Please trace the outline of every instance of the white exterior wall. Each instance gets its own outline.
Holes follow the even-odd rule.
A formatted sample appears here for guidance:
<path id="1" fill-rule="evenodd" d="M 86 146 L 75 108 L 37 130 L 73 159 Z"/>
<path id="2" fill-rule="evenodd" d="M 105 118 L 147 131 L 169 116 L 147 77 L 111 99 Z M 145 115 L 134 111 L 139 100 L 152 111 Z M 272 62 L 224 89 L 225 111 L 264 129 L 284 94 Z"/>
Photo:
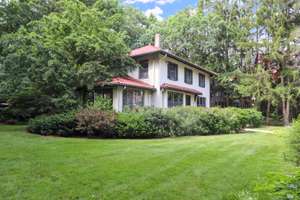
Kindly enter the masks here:
<path id="1" fill-rule="evenodd" d="M 167 83 L 200 91 L 202 94 L 201 96 L 206 98 L 206 106 L 210 108 L 210 75 L 203 71 L 187 65 L 169 57 L 160 55 L 161 56 L 152 56 L 148 58 L 149 62 L 149 73 L 148 79 L 140 79 L 140 80 L 145 82 L 155 87 L 156 91 L 145 90 L 144 97 L 144 106 L 152 106 L 162 108 L 168 108 L 168 97 L 167 90 L 161 90 L 160 87 L 163 83 Z M 123 87 L 118 87 L 113 90 L 113 106 L 116 111 L 120 112 L 123 108 Z M 178 81 L 173 81 L 168 79 L 168 62 L 174 63 L 178 65 Z M 184 68 L 192 69 L 193 73 L 193 83 L 192 85 L 184 83 Z M 182 92 L 175 91 L 173 92 L 182 93 L 184 94 L 183 102 L 185 106 L 185 95 L 191 95 L 191 105 L 196 107 L 196 102 L 195 95 Z M 205 75 L 205 88 L 199 87 L 199 73 Z M 139 79 L 139 72 L 138 68 L 128 73 L 128 75 L 136 79 Z"/>
<path id="2" fill-rule="evenodd" d="M 206 106 L 210 108 L 210 75 L 207 73 L 198 69 L 189 66 L 174 59 L 168 57 L 162 56 L 159 63 L 159 68 L 161 69 L 160 76 L 160 85 L 164 83 L 167 83 L 179 86 L 197 90 L 203 93 L 201 96 L 206 98 Z M 178 79 L 177 81 L 169 80 L 168 77 L 168 62 L 170 62 L 174 63 L 178 65 Z M 191 69 L 193 72 L 193 84 L 188 84 L 184 82 L 184 69 L 186 68 Z M 199 86 L 199 73 L 205 75 L 205 88 Z M 192 105 L 196 106 L 196 102 L 193 94 L 191 101 L 191 105 Z M 185 95 L 184 97 L 184 104 L 185 102 Z M 182 93 L 187 94 L 187 93 L 182 92 Z"/>

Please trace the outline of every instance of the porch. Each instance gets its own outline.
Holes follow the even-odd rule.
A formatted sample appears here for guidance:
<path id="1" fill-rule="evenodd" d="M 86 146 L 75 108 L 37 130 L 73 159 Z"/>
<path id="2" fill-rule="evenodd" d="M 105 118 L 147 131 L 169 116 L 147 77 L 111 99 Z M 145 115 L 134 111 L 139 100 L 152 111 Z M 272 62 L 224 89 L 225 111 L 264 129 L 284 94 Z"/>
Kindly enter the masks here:
<path id="1" fill-rule="evenodd" d="M 153 106 L 152 94 L 155 90 L 154 86 L 133 78 L 131 77 L 114 77 L 111 82 L 102 83 L 98 85 L 95 89 L 95 97 L 99 96 L 106 97 L 112 99 L 113 107 L 116 112 L 121 112 L 128 108 L 141 107 L 146 106 Z"/>

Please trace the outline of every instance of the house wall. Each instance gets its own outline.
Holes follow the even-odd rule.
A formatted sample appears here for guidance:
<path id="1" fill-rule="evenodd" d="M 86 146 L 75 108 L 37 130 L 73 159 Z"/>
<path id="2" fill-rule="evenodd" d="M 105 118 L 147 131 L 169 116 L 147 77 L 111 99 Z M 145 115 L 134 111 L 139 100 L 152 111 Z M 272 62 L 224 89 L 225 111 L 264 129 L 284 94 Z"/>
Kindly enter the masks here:
<path id="1" fill-rule="evenodd" d="M 206 106 L 210 108 L 210 75 L 207 73 L 201 70 L 189 66 L 174 59 L 165 56 L 161 56 L 161 59 L 159 59 L 160 77 L 160 85 L 164 83 L 167 83 L 180 86 L 197 90 L 202 92 L 201 96 L 206 98 Z M 177 81 L 169 80 L 167 74 L 168 76 L 168 62 L 170 62 L 174 63 L 178 65 L 178 79 Z M 188 84 L 184 82 L 184 68 L 192 69 L 193 73 L 193 84 Z M 199 86 L 199 73 L 205 75 L 205 88 Z M 196 102 L 194 98 L 192 98 L 192 105 L 196 106 Z M 185 104 L 185 99 L 184 102 Z"/>
<path id="2" fill-rule="evenodd" d="M 210 75 L 203 71 L 187 65 L 169 57 L 161 55 L 152 55 L 147 57 L 147 56 L 139 58 L 139 60 L 149 60 L 149 79 L 140 79 L 141 80 L 155 87 L 156 91 L 151 93 L 148 90 L 145 94 L 145 106 L 153 106 L 163 108 L 167 108 L 168 103 L 167 101 L 168 99 L 167 90 L 161 90 L 160 87 L 163 83 L 167 83 L 175 85 L 189 88 L 197 90 L 202 92 L 201 96 L 206 98 L 206 106 L 210 108 Z M 168 62 L 172 62 L 178 65 L 178 81 L 173 81 L 168 79 Z M 192 69 L 193 73 L 193 83 L 192 85 L 184 83 L 184 68 Z M 139 70 L 139 69 L 137 68 L 127 74 L 135 79 L 139 79 Z M 205 75 L 205 88 L 199 87 L 199 73 Z M 185 95 L 191 95 L 191 105 L 196 107 L 196 102 L 195 95 L 190 94 L 182 92 L 184 95 L 184 100 L 183 102 L 185 106 Z M 120 105 L 122 105 L 122 101 L 116 104 L 116 108 L 120 109 Z"/>

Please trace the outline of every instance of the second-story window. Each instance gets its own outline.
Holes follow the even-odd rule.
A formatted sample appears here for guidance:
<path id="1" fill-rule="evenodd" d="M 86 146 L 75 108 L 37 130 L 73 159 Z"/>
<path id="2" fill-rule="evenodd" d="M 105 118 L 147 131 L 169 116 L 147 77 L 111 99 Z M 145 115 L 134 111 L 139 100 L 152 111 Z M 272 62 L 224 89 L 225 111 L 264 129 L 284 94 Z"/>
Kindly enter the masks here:
<path id="1" fill-rule="evenodd" d="M 184 73 L 184 77 L 185 83 L 189 84 L 193 84 L 193 71 L 189 69 L 185 68 Z"/>
<path id="2" fill-rule="evenodd" d="M 148 73 L 149 63 L 148 61 L 144 61 L 140 62 L 141 67 L 139 69 L 139 79 L 148 79 L 149 77 Z"/>
<path id="3" fill-rule="evenodd" d="M 179 80 L 178 79 L 178 65 L 170 62 L 168 64 L 168 79 L 175 81 Z"/>
<path id="4" fill-rule="evenodd" d="M 199 74 L 199 86 L 205 88 L 205 75 L 201 74 Z"/>

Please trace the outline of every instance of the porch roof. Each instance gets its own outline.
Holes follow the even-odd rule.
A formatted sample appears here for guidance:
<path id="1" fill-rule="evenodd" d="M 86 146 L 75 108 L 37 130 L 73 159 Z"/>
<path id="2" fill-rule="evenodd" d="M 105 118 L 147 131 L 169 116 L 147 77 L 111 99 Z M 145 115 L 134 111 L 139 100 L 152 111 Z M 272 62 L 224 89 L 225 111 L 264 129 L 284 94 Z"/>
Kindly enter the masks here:
<path id="1" fill-rule="evenodd" d="M 165 83 L 161 85 L 160 88 L 164 89 L 168 89 L 177 91 L 189 93 L 194 94 L 201 95 L 202 93 L 202 92 L 198 90 L 185 87 L 175 85 L 167 83 Z"/>
<path id="2" fill-rule="evenodd" d="M 111 81 L 109 82 L 99 82 L 99 85 L 109 85 L 122 86 L 126 86 L 139 88 L 151 90 L 155 90 L 155 88 L 154 86 L 137 79 L 133 78 L 129 76 L 125 76 L 123 77 L 113 77 Z"/>

